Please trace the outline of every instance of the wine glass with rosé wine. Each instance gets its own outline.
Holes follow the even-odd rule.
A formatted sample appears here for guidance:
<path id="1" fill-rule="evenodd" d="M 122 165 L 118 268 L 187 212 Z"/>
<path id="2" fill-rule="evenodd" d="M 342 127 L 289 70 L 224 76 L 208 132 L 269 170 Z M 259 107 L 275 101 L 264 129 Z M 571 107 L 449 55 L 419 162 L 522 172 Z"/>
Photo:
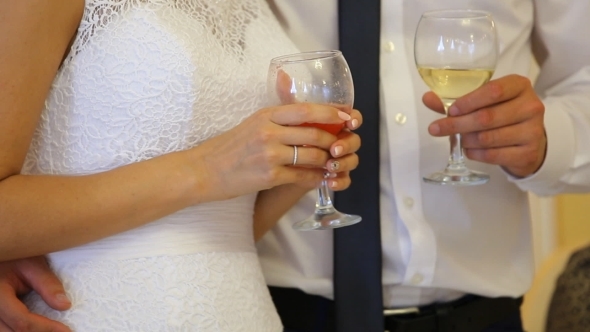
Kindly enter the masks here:
<path id="1" fill-rule="evenodd" d="M 329 104 L 344 110 L 352 108 L 354 99 L 354 88 L 351 73 L 347 63 L 340 51 L 336 50 L 307 52 L 281 56 L 272 59 L 269 67 L 267 85 L 268 93 L 272 103 L 277 104 L 308 103 Z M 293 224 L 293 228 L 300 231 L 331 229 L 355 224 L 361 221 L 361 217 L 340 212 L 334 208 L 326 180 L 325 179 L 317 189 L 317 198 L 313 214 L 307 218 Z M 344 124 L 331 124 L 305 123 L 300 126 L 316 127 L 336 135 L 344 128 Z"/>

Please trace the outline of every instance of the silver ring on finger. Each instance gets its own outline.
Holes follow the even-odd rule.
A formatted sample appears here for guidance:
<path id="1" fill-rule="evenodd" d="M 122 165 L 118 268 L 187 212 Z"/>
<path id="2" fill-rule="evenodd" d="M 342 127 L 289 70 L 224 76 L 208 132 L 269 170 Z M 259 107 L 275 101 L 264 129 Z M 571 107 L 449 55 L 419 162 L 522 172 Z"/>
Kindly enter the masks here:
<path id="1" fill-rule="evenodd" d="M 293 146 L 293 158 L 292 165 L 295 166 L 297 162 L 298 156 L 298 148 L 297 146 Z"/>

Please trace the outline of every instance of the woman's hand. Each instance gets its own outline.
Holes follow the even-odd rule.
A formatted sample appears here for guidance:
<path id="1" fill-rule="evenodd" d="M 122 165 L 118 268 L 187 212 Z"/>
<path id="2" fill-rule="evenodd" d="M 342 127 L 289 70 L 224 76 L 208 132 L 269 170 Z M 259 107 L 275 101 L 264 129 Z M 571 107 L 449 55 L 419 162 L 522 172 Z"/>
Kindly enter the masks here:
<path id="1" fill-rule="evenodd" d="M 352 133 L 342 133 L 338 137 L 318 128 L 299 126 L 304 123 L 341 124 L 347 121 L 349 129 L 354 121 L 358 126 L 361 120 L 358 111 L 353 112 L 354 118 L 346 112 L 328 105 L 300 103 L 266 108 L 258 111 L 231 130 L 207 141 L 193 149 L 193 162 L 201 179 L 207 179 L 197 191 L 208 190 L 214 200 L 226 199 L 290 183 L 317 184 L 323 179 L 324 169 L 331 157 L 330 152 L 337 154 L 336 159 L 346 171 L 356 166 L 355 157 L 350 155 L 350 151 L 357 151 L 359 143 Z M 295 151 L 294 146 L 298 146 L 296 165 L 293 165 Z"/>
<path id="2" fill-rule="evenodd" d="M 264 190 L 259 193 L 256 203 L 254 217 L 254 236 L 256 240 L 260 239 L 267 231 L 273 227 L 282 215 L 286 212 L 306 193 L 310 190 L 317 187 L 322 179 L 326 170 L 331 173 L 327 184 L 334 190 L 343 190 L 349 187 L 351 181 L 349 172 L 357 167 L 359 160 L 356 152 L 360 147 L 361 141 L 359 136 L 351 131 L 358 128 L 362 123 L 362 117 L 359 111 L 355 110 L 348 110 L 351 119 L 345 122 L 345 129 L 338 134 L 335 141 L 329 147 L 329 155 L 325 162 L 320 166 L 315 166 L 314 171 L 320 171 L 318 178 L 314 178 L 312 181 L 291 183 L 274 187 L 269 190 Z"/>

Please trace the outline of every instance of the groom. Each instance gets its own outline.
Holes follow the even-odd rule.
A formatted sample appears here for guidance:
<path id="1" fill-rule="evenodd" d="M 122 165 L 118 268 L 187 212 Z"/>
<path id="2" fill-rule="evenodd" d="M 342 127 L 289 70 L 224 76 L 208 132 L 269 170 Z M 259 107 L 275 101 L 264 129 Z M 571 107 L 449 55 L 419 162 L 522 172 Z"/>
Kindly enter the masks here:
<path id="1" fill-rule="evenodd" d="M 353 176 L 351 188 L 335 195 L 338 210 L 363 215 L 362 223 L 330 232 L 298 232 L 291 229 L 293 223 L 304 218 L 313 202 L 313 193 L 306 197 L 258 243 L 259 256 L 276 306 L 288 331 L 308 332 L 315 331 L 522 331 L 520 304 L 534 273 L 527 190 L 544 195 L 590 188 L 588 169 L 575 163 L 575 158 L 590 158 L 590 149 L 576 149 L 575 135 L 585 136 L 590 127 L 588 103 L 590 99 L 590 40 L 570 40 L 573 53 L 560 55 L 568 25 L 590 27 L 581 13 L 590 14 L 590 4 L 585 3 L 563 11 L 561 2 L 501 2 L 452 0 L 436 1 L 274 0 L 273 7 L 286 31 L 302 50 L 341 48 L 349 63 L 355 83 L 355 106 L 363 113 L 364 121 L 358 132 L 364 141 L 359 154 L 360 164 Z M 496 21 L 501 52 L 493 81 L 457 101 L 450 111 L 452 118 L 443 118 L 425 108 L 443 113 L 440 102 L 421 81 L 414 66 L 412 43 L 416 25 L 422 11 L 466 7 L 490 11 Z M 463 133 L 463 146 L 473 168 L 491 174 L 491 181 L 485 185 L 469 187 L 442 187 L 421 183 L 421 177 L 443 167 L 448 155 L 448 140 L 441 137 Z M 536 92 L 527 78 L 533 55 L 542 63 Z M 532 55 L 530 43 L 539 51 Z M 569 117 L 580 119 L 576 125 Z"/>
<path id="2" fill-rule="evenodd" d="M 314 195 L 307 195 L 257 246 L 274 301 L 288 331 L 435 331 L 451 330 L 522 331 L 519 312 L 520 297 L 527 291 L 534 271 L 526 190 L 545 195 L 588 188 L 590 149 L 587 144 L 574 144 L 590 132 L 590 73 L 590 40 L 574 38 L 569 31 L 590 31 L 590 2 L 537 2 L 532 0 L 492 2 L 481 0 L 410 1 L 275 0 L 271 4 L 286 30 L 303 50 L 341 48 L 351 67 L 355 81 L 357 106 L 364 114 L 360 170 L 355 171 L 352 187 L 336 198 L 339 210 L 363 215 L 363 222 L 334 232 L 295 232 L 290 225 L 308 214 Z M 440 102 L 426 88 L 417 75 L 413 63 L 412 36 L 420 14 L 426 10 L 468 6 L 492 12 L 500 33 L 501 53 L 493 82 L 457 101 L 448 119 L 426 109 L 442 112 Z M 41 257 L 0 264 L 0 328 L 33 331 L 66 331 L 62 325 L 28 313 L 13 294 L 35 289 L 57 310 L 69 307 L 58 281 L 50 274 Z M 431 186 L 421 182 L 421 176 L 443 167 L 448 153 L 448 140 L 443 137 L 462 132 L 465 151 L 474 168 L 492 174 L 489 184 L 465 188 Z M 542 66 L 535 91 L 525 77 L 528 73 L 532 42 Z"/>

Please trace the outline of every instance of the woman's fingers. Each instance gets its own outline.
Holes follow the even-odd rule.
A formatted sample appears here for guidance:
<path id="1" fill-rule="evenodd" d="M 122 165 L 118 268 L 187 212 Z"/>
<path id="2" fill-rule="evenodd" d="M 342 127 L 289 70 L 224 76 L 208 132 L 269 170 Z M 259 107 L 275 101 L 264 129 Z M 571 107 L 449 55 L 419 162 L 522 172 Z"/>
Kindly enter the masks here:
<path id="1" fill-rule="evenodd" d="M 282 104 L 289 104 L 294 102 L 294 98 L 291 92 L 291 84 L 292 86 L 291 78 L 283 69 L 279 69 L 277 73 L 276 87 L 276 91 L 279 98 Z"/>
<path id="2" fill-rule="evenodd" d="M 277 73 L 276 88 L 277 94 L 280 100 L 283 105 L 307 105 L 305 104 L 295 104 L 291 90 L 292 83 L 291 78 L 288 74 L 281 69 L 279 69 Z M 347 128 L 351 130 L 357 129 L 362 123 L 362 116 L 358 110 L 352 109 L 347 105 L 330 104 L 332 105 L 323 105 L 326 106 L 336 108 L 350 115 L 351 119 L 345 119 Z M 278 124 L 282 124 L 282 118 L 276 118 Z M 306 122 L 314 122 L 310 120 L 306 120 L 297 124 L 300 124 Z M 314 121 L 317 123 L 333 123 L 331 122 L 324 122 Z"/>
<path id="3" fill-rule="evenodd" d="M 359 159 L 357 154 L 348 154 L 343 157 L 334 159 L 328 160 L 324 166 L 329 171 L 334 173 L 338 172 L 351 171 L 357 168 L 359 163 Z"/>
<path id="4" fill-rule="evenodd" d="M 328 187 L 333 190 L 335 191 L 339 191 L 347 189 L 350 185 L 351 184 L 351 180 L 349 172 L 347 171 L 348 172 L 333 173 L 335 174 L 328 179 L 327 178 Z"/>
<path id="5" fill-rule="evenodd" d="M 360 148 L 361 142 L 359 135 L 346 131 L 338 134 L 338 139 L 326 148 L 319 146 L 303 145 L 294 144 L 291 146 L 285 145 L 289 148 L 283 152 L 283 164 L 288 165 L 290 161 L 296 161 L 297 165 L 313 166 L 318 167 L 324 167 L 332 171 L 339 171 L 332 167 L 341 163 L 345 163 L 346 167 L 339 170 L 353 170 L 358 164 L 358 157 L 355 152 Z M 297 141 L 294 137 L 292 141 Z"/>
<path id="6" fill-rule="evenodd" d="M 318 128 L 305 126 L 305 127 L 300 126 L 286 127 L 280 127 L 277 136 L 278 142 L 288 146 L 311 146 L 323 149 L 324 150 L 329 150 L 333 144 L 338 138 L 324 130 Z"/>
<path id="7" fill-rule="evenodd" d="M 304 104 L 293 104 L 261 109 L 231 130 L 200 145 L 196 151 L 200 151 L 208 158 L 196 157 L 195 160 L 206 161 L 196 166 L 204 168 L 204 172 L 214 175 L 213 182 L 220 183 L 216 188 L 232 188 L 232 190 L 220 190 L 219 197 L 223 198 L 266 189 L 282 184 L 293 183 L 312 187 L 320 183 L 329 161 L 334 160 L 334 165 L 339 164 L 338 176 L 331 180 L 338 182 L 334 184 L 337 190 L 349 186 L 350 178 L 339 174 L 354 169 L 358 163 L 358 157 L 355 153 L 360 145 L 360 137 L 349 129 L 357 129 L 362 124 L 362 116 L 358 110 L 349 109 L 345 112 L 332 105 Z M 312 123 L 347 125 L 344 129 L 336 135 L 315 127 L 301 126 L 306 123 Z"/>
<path id="8" fill-rule="evenodd" d="M 347 189 L 351 183 L 351 179 L 348 172 L 330 173 L 328 177 L 324 177 L 326 173 L 326 170 L 315 168 L 317 169 L 290 167 L 285 173 L 285 177 L 289 179 L 289 183 L 295 183 L 299 185 L 310 189 L 318 187 L 324 179 L 326 180 L 329 188 L 335 191 L 339 191 Z"/>
<path id="9" fill-rule="evenodd" d="M 289 151 L 286 152 L 285 165 L 290 166 L 320 167 L 324 166 L 330 157 L 329 153 L 322 149 L 316 147 L 308 146 L 286 146 Z"/>
<path id="10" fill-rule="evenodd" d="M 361 145 L 361 141 L 360 136 L 346 129 L 342 131 L 335 136 L 322 129 L 311 127 L 285 127 L 279 128 L 280 132 L 277 136 L 279 142 L 286 145 L 297 146 L 311 146 L 330 151 L 331 155 L 336 158 L 358 151 Z M 317 158 L 312 159 L 317 161 Z"/>
<path id="11" fill-rule="evenodd" d="M 343 156 L 347 154 L 356 153 L 361 145 L 361 140 L 360 136 L 352 132 L 345 130 L 338 135 L 338 140 L 333 143 L 330 147 L 330 151 L 332 156 L 336 158 Z"/>
<path id="12" fill-rule="evenodd" d="M 354 130 L 361 126 L 363 121 L 361 113 L 355 109 L 345 108 L 340 108 L 335 105 L 326 105 L 301 103 L 288 105 L 278 106 L 267 110 L 270 121 L 283 128 L 275 128 L 280 131 L 278 139 L 282 143 L 288 145 L 311 145 L 326 149 L 330 148 L 329 144 L 334 143 L 334 137 L 328 133 L 335 135 L 339 135 L 343 130 L 336 125 L 341 125 L 345 127 L 343 131 Z M 346 150 L 339 147 L 338 151 L 344 154 Z M 358 148 L 349 151 L 356 151 Z M 314 127 L 313 124 L 319 124 Z"/>
<path id="13" fill-rule="evenodd" d="M 329 153 L 324 150 L 313 147 L 305 146 L 299 146 L 288 149 L 286 158 L 287 162 L 286 166 L 292 166 L 286 168 L 285 174 L 287 181 L 294 181 L 304 186 L 312 187 L 319 185 L 325 175 L 329 187 L 334 190 L 343 190 L 349 187 L 351 181 L 349 172 L 357 168 L 359 161 L 357 153 L 347 153 L 339 158 L 330 158 Z M 293 161 L 297 162 L 293 166 Z M 297 158 L 294 157 L 297 153 Z"/>
<path id="14" fill-rule="evenodd" d="M 358 128 L 362 125 L 363 121 L 362 113 L 355 109 L 351 109 L 349 115 L 351 116 L 351 120 L 347 121 L 346 122 L 346 127 L 350 130 L 354 130 Z"/>
<path id="15" fill-rule="evenodd" d="M 303 187 L 306 187 L 310 189 L 314 188 L 320 185 L 324 177 L 325 170 L 320 168 L 296 167 L 284 167 L 284 170 L 282 170 L 282 175 L 285 180 L 287 180 L 283 183 L 293 183 Z"/>
<path id="16" fill-rule="evenodd" d="M 269 109 L 270 115 L 270 120 L 275 123 L 280 125 L 293 126 L 300 125 L 304 123 L 339 124 L 352 120 L 351 116 L 346 112 L 338 108 L 331 105 L 322 104 L 300 103 L 278 106 Z"/>

